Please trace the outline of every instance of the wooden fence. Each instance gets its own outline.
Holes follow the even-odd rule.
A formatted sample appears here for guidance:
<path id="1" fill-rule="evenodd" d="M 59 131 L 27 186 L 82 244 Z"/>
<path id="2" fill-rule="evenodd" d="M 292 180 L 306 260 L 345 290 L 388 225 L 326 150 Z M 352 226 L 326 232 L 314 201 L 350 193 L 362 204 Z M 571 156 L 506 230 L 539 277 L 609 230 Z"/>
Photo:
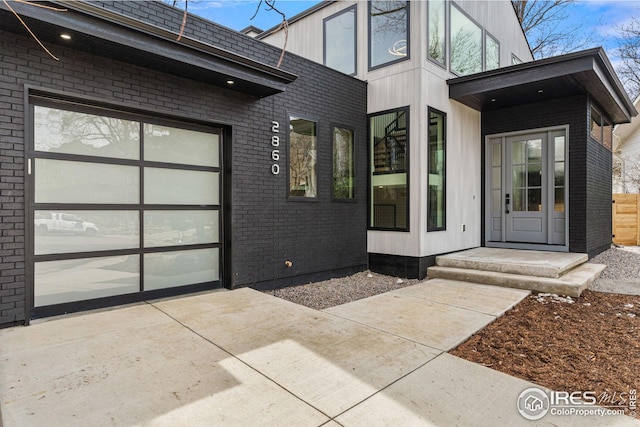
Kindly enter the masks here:
<path id="1" fill-rule="evenodd" d="M 636 246 L 640 245 L 640 194 L 613 194 L 612 203 L 612 225 L 613 243 L 621 245 Z"/>

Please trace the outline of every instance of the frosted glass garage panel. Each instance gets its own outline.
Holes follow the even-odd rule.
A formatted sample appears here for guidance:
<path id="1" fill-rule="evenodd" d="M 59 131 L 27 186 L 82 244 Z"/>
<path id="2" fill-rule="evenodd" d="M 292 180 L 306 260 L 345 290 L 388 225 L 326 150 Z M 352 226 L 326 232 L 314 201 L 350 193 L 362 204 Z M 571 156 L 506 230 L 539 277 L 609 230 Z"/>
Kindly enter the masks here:
<path id="1" fill-rule="evenodd" d="M 145 203 L 150 204 L 204 205 L 219 205 L 219 173 L 215 172 L 208 172 L 158 168 L 145 168 L 144 173 L 144 181 Z"/>
<path id="2" fill-rule="evenodd" d="M 69 203 L 126 204 L 139 202 L 139 167 L 130 166 L 45 159 L 35 159 L 35 203 Z"/>
<path id="3" fill-rule="evenodd" d="M 110 117 L 39 106 L 34 106 L 34 146 L 37 151 L 85 155 L 126 159 L 139 159 L 140 122 Z"/>
<path id="4" fill-rule="evenodd" d="M 202 166 L 218 167 L 220 163 L 219 135 L 215 134 L 152 124 L 144 124 L 145 141 L 144 146 L 144 160 Z"/>
<path id="5" fill-rule="evenodd" d="M 36 262 L 34 266 L 34 302 L 36 307 L 125 294 L 139 292 L 139 274 L 140 268 L 139 255 L 116 256 L 56 261 Z"/>
<path id="6" fill-rule="evenodd" d="M 68 210 L 60 211 L 36 210 L 34 216 L 34 247 L 36 255 L 70 253 L 109 250 L 139 248 L 139 211 L 91 210 Z"/>
<path id="7" fill-rule="evenodd" d="M 144 247 L 153 247 L 213 243 L 219 242 L 219 212 L 211 210 L 205 211 L 185 211 L 147 210 L 144 214 Z"/>
<path id="8" fill-rule="evenodd" d="M 218 281 L 219 277 L 219 267 L 220 261 L 218 248 L 192 250 L 144 254 L 144 264 L 145 268 L 144 279 L 144 290 L 150 290 L 167 288 Z"/>

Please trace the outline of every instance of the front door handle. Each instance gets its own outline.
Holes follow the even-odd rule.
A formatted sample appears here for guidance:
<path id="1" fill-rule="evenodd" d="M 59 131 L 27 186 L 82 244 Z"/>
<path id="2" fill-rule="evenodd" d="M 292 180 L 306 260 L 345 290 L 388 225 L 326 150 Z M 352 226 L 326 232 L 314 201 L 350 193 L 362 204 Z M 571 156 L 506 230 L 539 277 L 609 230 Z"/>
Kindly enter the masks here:
<path id="1" fill-rule="evenodd" d="M 510 194 L 506 193 L 508 194 L 505 194 L 505 213 L 508 214 L 510 213 L 509 207 L 510 203 Z"/>

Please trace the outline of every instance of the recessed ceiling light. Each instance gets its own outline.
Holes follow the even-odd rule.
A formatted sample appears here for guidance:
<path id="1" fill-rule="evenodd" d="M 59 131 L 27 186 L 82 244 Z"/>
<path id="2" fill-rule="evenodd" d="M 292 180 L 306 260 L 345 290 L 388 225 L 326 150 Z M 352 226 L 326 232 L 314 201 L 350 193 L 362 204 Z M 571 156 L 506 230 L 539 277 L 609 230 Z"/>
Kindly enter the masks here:
<path id="1" fill-rule="evenodd" d="M 544 91 L 545 90 L 542 89 L 538 90 L 538 93 L 543 93 Z"/>
<path id="2" fill-rule="evenodd" d="M 225 82 L 229 85 L 233 85 L 235 82 L 232 80 L 228 80 Z"/>
<path id="3" fill-rule="evenodd" d="M 492 102 L 496 102 L 496 98 L 492 98 L 491 101 Z"/>
<path id="4" fill-rule="evenodd" d="M 63 34 L 60 34 L 60 38 L 64 39 L 65 40 L 71 40 L 71 35 L 65 33 L 61 33 Z"/>

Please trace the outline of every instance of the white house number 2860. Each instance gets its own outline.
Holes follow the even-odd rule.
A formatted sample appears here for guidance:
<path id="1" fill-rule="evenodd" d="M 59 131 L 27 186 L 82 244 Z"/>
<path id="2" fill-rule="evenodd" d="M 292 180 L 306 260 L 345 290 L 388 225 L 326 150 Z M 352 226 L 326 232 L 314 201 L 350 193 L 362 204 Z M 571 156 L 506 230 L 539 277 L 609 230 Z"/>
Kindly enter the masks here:
<path id="1" fill-rule="evenodd" d="M 279 131 L 279 126 L 280 126 L 278 121 L 272 121 L 271 130 L 273 134 L 271 137 L 271 144 L 272 148 L 271 155 L 271 159 L 274 163 L 273 162 L 271 166 L 271 170 L 272 174 L 277 175 L 280 171 L 280 167 L 278 163 L 280 156 L 280 148 L 279 150 L 280 143 Z"/>

